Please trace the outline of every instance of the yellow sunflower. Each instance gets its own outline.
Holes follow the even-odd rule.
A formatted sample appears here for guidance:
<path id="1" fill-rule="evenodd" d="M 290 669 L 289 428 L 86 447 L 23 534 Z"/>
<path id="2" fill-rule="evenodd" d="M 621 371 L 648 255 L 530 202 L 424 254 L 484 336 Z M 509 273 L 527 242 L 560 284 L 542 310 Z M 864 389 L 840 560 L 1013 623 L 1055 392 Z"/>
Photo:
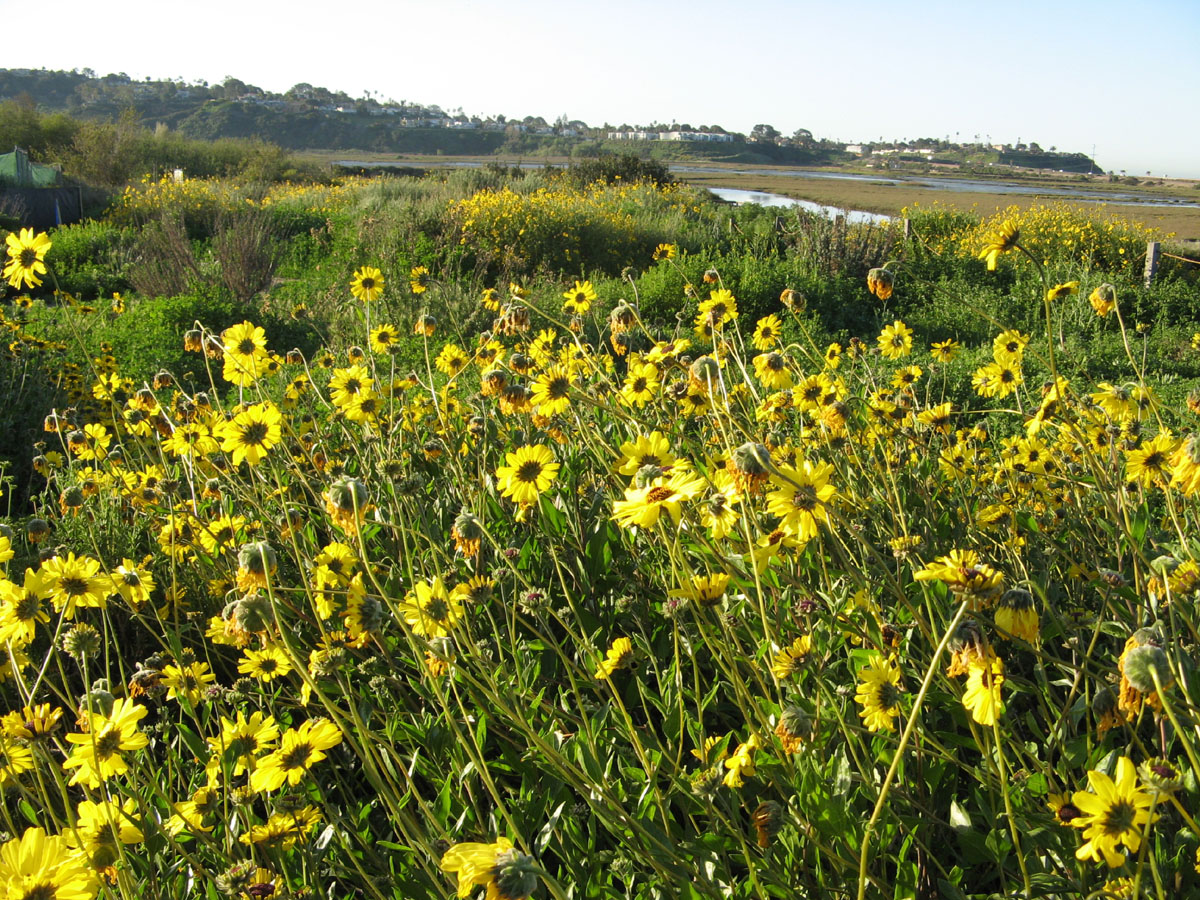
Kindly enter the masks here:
<path id="1" fill-rule="evenodd" d="M 244 461 L 253 466 L 258 464 L 281 439 L 282 416 L 279 410 L 269 401 L 247 407 L 231 421 L 220 425 L 221 449 L 232 454 L 234 467 L 238 466 Z"/>
<path id="2" fill-rule="evenodd" d="M 77 558 L 72 551 L 64 557 L 56 556 L 44 562 L 41 567 L 43 579 L 42 589 L 55 606 L 67 619 L 73 618 L 78 607 L 88 607 L 105 608 L 108 595 L 112 590 L 112 581 L 100 572 L 101 565 L 98 560 L 85 556 Z"/>
<path id="3" fill-rule="evenodd" d="M 582 315 L 587 313 L 597 298 L 597 294 L 590 280 L 582 282 L 575 281 L 574 287 L 563 294 L 564 300 L 563 310 L 572 315 Z"/>
<path id="4" fill-rule="evenodd" d="M 385 282 L 381 271 L 376 267 L 364 266 L 355 272 L 350 283 L 351 292 L 354 297 L 364 303 L 372 302 L 381 297 Z"/>
<path id="5" fill-rule="evenodd" d="M 1156 486 L 1163 487 L 1171 480 L 1172 474 L 1171 463 L 1179 444 L 1178 440 L 1168 432 L 1162 432 L 1154 438 L 1135 450 L 1125 451 L 1126 471 L 1126 480 L 1148 489 Z"/>
<path id="6" fill-rule="evenodd" d="M 84 859 L 70 845 L 65 837 L 47 835 L 42 828 L 28 828 L 20 838 L 13 838 L 0 847 L 0 882 L 7 890 L 6 896 L 26 900 L 49 898 L 56 900 L 93 900 L 100 884 Z"/>
<path id="7" fill-rule="evenodd" d="M 452 846 L 443 856 L 440 865 L 443 870 L 457 875 L 457 897 L 467 898 L 475 886 L 486 886 L 485 900 L 524 900 L 532 894 L 536 887 L 536 868 L 532 858 L 517 851 L 511 841 L 501 836 L 495 843 L 463 843 Z"/>
<path id="8" fill-rule="evenodd" d="M 900 714 L 899 702 L 901 693 L 900 683 L 901 673 L 891 660 L 886 660 L 879 654 L 873 654 L 864 668 L 859 671 L 860 682 L 857 687 L 855 699 L 863 708 L 859 713 L 867 728 L 873 732 L 881 730 L 895 731 L 894 719 Z"/>
<path id="9" fill-rule="evenodd" d="M 1093 770 L 1088 772 L 1088 781 L 1092 792 L 1076 791 L 1071 800 L 1082 814 L 1072 819 L 1070 825 L 1082 829 L 1086 842 L 1075 851 L 1078 860 L 1104 861 L 1112 869 L 1126 863 L 1126 855 L 1119 850 L 1123 846 L 1135 854 L 1139 851 L 1146 826 L 1158 818 L 1157 814 L 1151 817 L 1150 807 L 1155 803 L 1153 795 L 1137 788 L 1135 766 L 1128 757 L 1120 757 L 1117 762 L 1115 780 L 1103 772 Z"/>
<path id="10" fill-rule="evenodd" d="M 72 785 L 81 783 L 90 788 L 98 788 L 103 780 L 125 772 L 129 768 L 121 753 L 147 747 L 150 738 L 138 729 L 137 722 L 148 713 L 148 708 L 125 699 L 116 699 L 109 714 L 93 710 L 86 714 L 86 732 L 66 734 L 66 741 L 76 745 L 71 754 L 63 763 L 63 769 L 77 768 L 70 781 Z"/>
<path id="11" fill-rule="evenodd" d="M 559 466 L 548 447 L 540 444 L 523 446 L 507 454 L 507 464 L 499 467 L 496 472 L 497 484 L 504 496 L 519 504 L 525 505 L 534 503 L 539 495 L 547 490 L 558 474 Z"/>
<path id="12" fill-rule="evenodd" d="M 464 611 L 460 596 L 448 593 L 441 578 L 436 576 L 432 582 L 420 582 L 406 597 L 401 606 L 401 610 L 407 622 L 415 634 L 429 638 L 441 637 L 447 634 L 452 626 L 462 617 Z"/>
<path id="13" fill-rule="evenodd" d="M 877 341 L 881 354 L 887 359 L 896 360 L 909 355 L 912 349 L 913 330 L 900 320 L 895 320 L 892 324 L 885 327 L 879 336 Z"/>
<path id="14" fill-rule="evenodd" d="M 600 662 L 593 676 L 596 680 L 608 680 L 614 672 L 624 667 L 632 660 L 633 652 L 630 638 L 620 637 L 614 640 L 606 654 L 605 659 Z"/>
<path id="15" fill-rule="evenodd" d="M 781 680 L 800 671 L 807 660 L 811 651 L 812 645 L 811 635 L 806 634 L 796 638 L 791 644 L 778 651 L 772 658 L 771 670 L 775 677 Z"/>
<path id="16" fill-rule="evenodd" d="M 614 502 L 613 519 L 625 528 L 652 528 L 665 510 L 674 524 L 678 524 L 682 513 L 682 503 L 697 496 L 704 488 L 704 482 L 687 469 L 676 466 L 669 477 L 662 476 L 655 478 L 643 487 L 625 489 L 625 499 Z"/>
<path id="17" fill-rule="evenodd" d="M 243 674 L 263 682 L 268 683 L 276 678 L 287 675 L 294 668 L 286 652 L 276 644 L 268 644 L 258 651 L 247 649 L 244 653 L 243 659 L 239 662 L 238 671 Z"/>
<path id="18" fill-rule="evenodd" d="M 3 276 L 11 287 L 20 289 L 23 283 L 30 288 L 39 286 L 42 282 L 38 276 L 47 272 L 43 259 L 52 245 L 45 233 L 34 233 L 33 229 L 21 229 L 19 234 L 11 233 L 7 235 L 6 242 L 9 259 L 3 271 Z"/>
<path id="19" fill-rule="evenodd" d="M 995 234 L 991 236 L 979 254 L 979 258 L 986 260 L 988 271 L 994 271 L 1000 255 L 1018 246 L 1020 232 L 1016 222 L 1012 220 L 1005 220 Z"/>
<path id="20" fill-rule="evenodd" d="M 1047 290 L 1045 297 L 1046 302 L 1051 302 L 1076 293 L 1078 292 L 1079 285 L 1079 281 L 1069 281 L 1071 282 L 1057 284 L 1053 287 Z"/>
<path id="21" fill-rule="evenodd" d="M 567 410 L 570 404 L 570 394 L 573 381 L 569 370 L 562 366 L 554 366 L 544 371 L 531 388 L 532 402 L 540 415 L 553 416 Z"/>
<path id="22" fill-rule="evenodd" d="M 398 350 L 399 330 L 393 325 L 385 323 L 372 330 L 369 336 L 369 345 L 372 351 L 377 354 L 383 354 L 392 353 Z"/>
<path id="23" fill-rule="evenodd" d="M 968 680 L 962 699 L 963 705 L 970 713 L 974 722 L 987 726 L 993 725 L 1003 708 L 1001 689 L 1005 679 L 1003 662 L 992 653 L 982 657 L 971 657 L 968 666 Z"/>
<path id="24" fill-rule="evenodd" d="M 638 435 L 634 440 L 622 444 L 620 448 L 621 457 L 616 466 L 616 471 L 623 476 L 634 476 L 643 466 L 651 465 L 663 468 L 671 466 L 677 457 L 671 451 L 669 442 L 663 434 L 656 430 L 647 435 Z"/>
<path id="25" fill-rule="evenodd" d="M 802 542 L 810 540 L 817 536 L 819 523 L 826 520 L 826 507 L 836 494 L 836 489 L 828 482 L 833 470 L 832 464 L 826 463 L 813 464 L 805 459 L 798 468 L 782 468 L 771 478 L 777 489 L 767 496 L 768 511 L 780 518 L 779 527 L 795 536 Z"/>
<path id="26" fill-rule="evenodd" d="M 259 759 L 250 779 L 251 788 L 257 792 L 276 790 L 285 783 L 293 787 L 300 784 L 309 768 L 326 757 L 325 751 L 341 743 L 343 739 L 342 733 L 336 725 L 327 719 L 307 720 L 298 728 L 284 732 L 277 750 Z"/>

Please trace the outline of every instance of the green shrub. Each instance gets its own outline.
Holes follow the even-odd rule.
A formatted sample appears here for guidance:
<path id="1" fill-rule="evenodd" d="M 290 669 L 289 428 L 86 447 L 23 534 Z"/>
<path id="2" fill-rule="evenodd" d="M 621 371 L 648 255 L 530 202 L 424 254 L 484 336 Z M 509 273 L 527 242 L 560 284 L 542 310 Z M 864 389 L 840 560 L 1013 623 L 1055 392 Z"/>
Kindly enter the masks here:
<path id="1" fill-rule="evenodd" d="M 136 258 L 136 236 L 132 229 L 120 227 L 111 223 L 89 220 L 55 229 L 50 236 L 53 244 L 51 258 L 58 284 L 61 289 L 85 301 L 110 298 L 114 292 L 125 292 L 131 288 L 130 273 Z"/>
<path id="2" fill-rule="evenodd" d="M 610 185 L 618 183 L 634 183 L 645 180 L 659 186 L 673 183 L 675 179 L 670 173 L 668 166 L 659 160 L 643 159 L 631 154 L 614 155 L 606 154 L 593 159 L 571 164 L 563 173 L 565 179 L 578 188 L 600 181 Z"/>
<path id="3" fill-rule="evenodd" d="M 67 327 L 71 312 L 65 307 L 49 306 L 36 309 L 29 330 L 46 339 L 60 341 L 92 358 L 100 355 L 102 343 L 108 345 L 121 373 L 139 384 L 152 378 L 159 370 L 165 369 L 185 380 L 189 372 L 200 382 L 208 381 L 203 357 L 184 351 L 181 335 L 198 323 L 218 332 L 234 324 L 249 319 L 267 328 L 272 348 L 283 351 L 295 346 L 311 354 L 321 342 L 320 337 L 312 328 L 263 310 L 256 304 L 236 301 L 225 289 L 212 286 L 173 296 L 129 298 L 125 314 L 115 316 L 103 311 L 85 319 L 87 328 Z"/>
<path id="4" fill-rule="evenodd" d="M 1161 325 L 1194 325 L 1200 321 L 1200 285 L 1185 277 L 1159 277 L 1147 288 L 1137 285 L 1132 285 L 1118 293 L 1123 315 L 1132 323 L 1143 322 Z"/>
<path id="5" fill-rule="evenodd" d="M 54 367 L 45 365 L 38 357 L 42 352 L 14 343 L 19 349 L 15 354 L 9 346 L 0 347 L 0 394 L 4 399 L 0 409 L 0 510 L 23 513 L 31 496 L 44 482 L 33 470 L 34 443 L 44 438 L 42 423 L 45 416 L 54 408 L 63 406 L 62 397 L 49 373 Z M 2 483 L 4 478 L 11 478 L 11 487 Z"/>

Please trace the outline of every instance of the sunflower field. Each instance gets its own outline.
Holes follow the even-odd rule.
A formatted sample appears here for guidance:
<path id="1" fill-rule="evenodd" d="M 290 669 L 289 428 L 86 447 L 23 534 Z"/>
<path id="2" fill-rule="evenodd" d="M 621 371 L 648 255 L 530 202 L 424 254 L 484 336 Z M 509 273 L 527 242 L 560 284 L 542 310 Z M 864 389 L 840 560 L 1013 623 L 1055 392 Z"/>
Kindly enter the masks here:
<path id="1" fill-rule="evenodd" d="M 12 405 L 39 384 L 46 409 L 23 478 L 7 478 L 0 552 L 0 896 L 25 900 L 109 898 L 804 898 L 1179 897 L 1200 894 L 1200 612 L 1200 339 L 1132 317 L 1147 303 L 1123 259 L 1137 243 L 1127 233 L 1068 231 L 1063 218 L 934 223 L 841 286 L 786 249 L 788 223 L 739 220 L 764 255 L 729 266 L 736 245 L 708 245 L 723 219 L 680 188 L 645 185 L 438 195 L 446 235 L 383 239 L 378 188 L 286 190 L 322 217 L 295 239 L 311 271 L 226 325 L 200 321 L 173 336 L 190 369 L 132 377 L 154 361 L 118 358 L 104 339 L 156 298 L 78 298 L 56 288 L 56 238 L 23 230 L 7 237 L 4 375 Z M 280 343 L 279 309 L 303 290 L 327 307 L 308 347 Z M 116 217 L 145 215 L 155 191 L 206 208 L 233 195 L 206 188 L 150 185 L 123 198 Z M 842 295 L 874 319 L 871 332 L 831 328 L 823 310 Z M 928 319 L 957 296 L 984 340 Z M 929 276 L 940 260 L 968 286 L 958 293 Z M 348 203 L 368 212 L 353 235 L 337 224 Z M 626 206 L 657 206 L 657 227 Z M 501 263 L 522 255 L 520 282 Z"/>

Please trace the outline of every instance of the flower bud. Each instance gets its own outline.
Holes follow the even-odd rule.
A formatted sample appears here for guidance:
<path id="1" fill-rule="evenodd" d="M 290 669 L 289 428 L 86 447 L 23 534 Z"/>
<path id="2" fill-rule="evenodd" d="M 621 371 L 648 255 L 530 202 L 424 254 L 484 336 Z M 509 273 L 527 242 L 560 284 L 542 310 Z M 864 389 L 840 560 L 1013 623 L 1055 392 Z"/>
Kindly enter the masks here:
<path id="1" fill-rule="evenodd" d="M 867 278 L 867 282 L 870 292 L 880 299 L 885 300 L 889 299 L 893 292 L 894 276 L 892 272 L 885 268 L 879 267 L 870 269 Z"/>
<path id="2" fill-rule="evenodd" d="M 1165 687 L 1171 682 L 1170 667 L 1165 653 L 1161 647 L 1148 644 L 1131 648 L 1124 656 L 1124 674 L 1130 684 L 1141 693 L 1146 694 L 1156 691 L 1156 675 L 1158 684 Z"/>

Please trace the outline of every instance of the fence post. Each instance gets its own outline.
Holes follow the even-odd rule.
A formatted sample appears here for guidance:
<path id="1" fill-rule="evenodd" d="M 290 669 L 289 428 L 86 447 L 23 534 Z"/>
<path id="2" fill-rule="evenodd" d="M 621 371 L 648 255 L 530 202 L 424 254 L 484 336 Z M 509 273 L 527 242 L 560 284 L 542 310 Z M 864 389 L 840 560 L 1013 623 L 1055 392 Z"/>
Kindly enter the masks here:
<path id="1" fill-rule="evenodd" d="M 1147 248 L 1144 275 L 1144 286 L 1149 289 L 1158 269 L 1161 251 L 1160 243 L 1156 241 L 1152 241 L 1147 243 Z"/>
<path id="2" fill-rule="evenodd" d="M 903 237 L 906 242 L 911 239 L 911 222 L 909 218 L 905 217 L 903 220 Z"/>

